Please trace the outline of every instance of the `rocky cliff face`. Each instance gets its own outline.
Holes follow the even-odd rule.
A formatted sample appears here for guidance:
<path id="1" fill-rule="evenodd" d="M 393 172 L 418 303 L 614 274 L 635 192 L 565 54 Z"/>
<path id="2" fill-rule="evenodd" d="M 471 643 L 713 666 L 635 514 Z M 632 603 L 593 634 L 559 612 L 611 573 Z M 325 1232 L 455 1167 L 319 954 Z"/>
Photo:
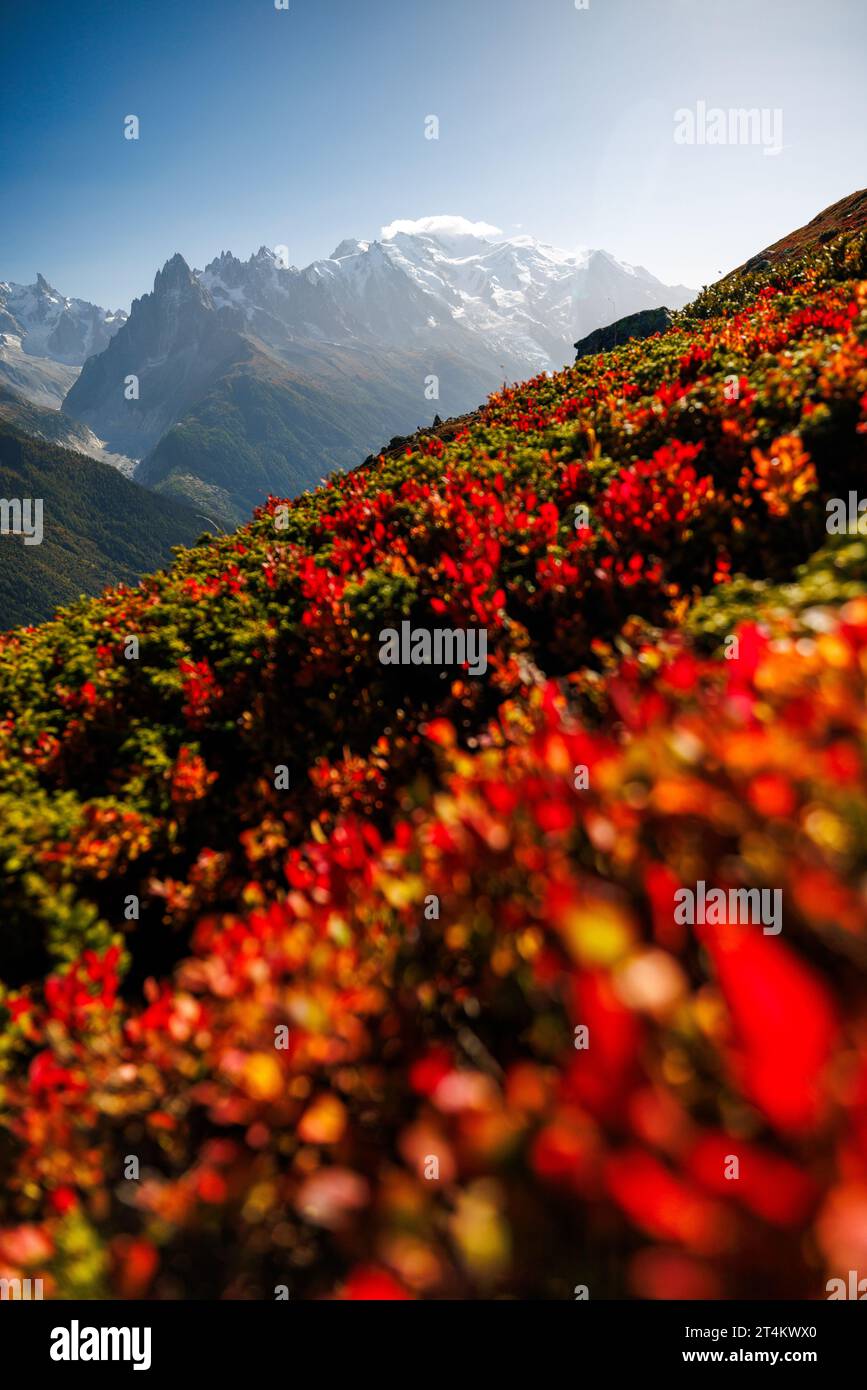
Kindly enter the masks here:
<path id="1" fill-rule="evenodd" d="M 640 311 L 624 317 L 594 331 L 575 343 L 576 360 L 609 350 L 632 339 L 642 340 L 664 331 L 669 327 L 673 317 L 673 312 L 665 307 Z"/>
<path id="2" fill-rule="evenodd" d="M 232 308 L 218 310 L 206 287 L 193 275 L 182 256 L 176 255 L 156 274 L 153 291 L 134 301 L 130 316 L 102 354 L 89 360 L 63 403 L 63 412 L 87 424 L 116 451 L 139 459 L 200 396 L 218 371 L 244 350 L 236 327 L 242 320 Z"/>

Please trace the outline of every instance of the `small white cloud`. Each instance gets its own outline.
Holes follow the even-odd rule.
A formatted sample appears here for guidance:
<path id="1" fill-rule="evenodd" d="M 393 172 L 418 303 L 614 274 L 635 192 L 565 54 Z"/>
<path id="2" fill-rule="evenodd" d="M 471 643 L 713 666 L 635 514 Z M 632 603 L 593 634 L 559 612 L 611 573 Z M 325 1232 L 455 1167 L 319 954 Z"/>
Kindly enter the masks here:
<path id="1" fill-rule="evenodd" d="M 481 238 L 489 238 L 502 235 L 501 229 L 483 221 L 473 222 L 459 216 L 440 215 L 421 218 L 416 220 L 406 219 L 397 219 L 381 229 L 382 240 L 389 240 L 400 233 L 411 234 L 427 234 L 451 236 L 471 236 Z"/>

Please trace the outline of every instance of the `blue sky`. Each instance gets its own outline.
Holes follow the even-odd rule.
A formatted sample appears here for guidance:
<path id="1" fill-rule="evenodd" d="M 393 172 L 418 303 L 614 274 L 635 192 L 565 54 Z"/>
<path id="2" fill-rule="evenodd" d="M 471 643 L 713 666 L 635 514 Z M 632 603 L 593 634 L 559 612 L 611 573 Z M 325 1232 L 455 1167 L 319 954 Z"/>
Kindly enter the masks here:
<path id="1" fill-rule="evenodd" d="M 116 308 L 151 287 L 155 270 L 176 250 L 198 266 L 226 248 L 246 257 L 261 244 L 289 246 L 291 261 L 302 266 L 348 236 L 373 237 L 393 219 L 452 213 L 565 246 L 599 245 L 671 282 L 703 284 L 864 183 L 867 84 L 863 80 L 867 6 L 856 0 L 594 0 L 581 12 L 572 0 L 290 0 L 285 12 L 261 0 L 32 0 L 3 14 L 4 87 L 0 127 L 0 278 L 31 282 L 38 269 L 61 290 Z M 781 108 L 785 148 L 774 157 L 753 146 L 685 146 L 673 141 L 674 111 L 702 101 L 710 106 Z M 141 118 L 140 140 L 123 139 L 123 120 L 130 113 Z M 434 113 L 440 120 L 440 139 L 424 139 L 424 119 Z"/>

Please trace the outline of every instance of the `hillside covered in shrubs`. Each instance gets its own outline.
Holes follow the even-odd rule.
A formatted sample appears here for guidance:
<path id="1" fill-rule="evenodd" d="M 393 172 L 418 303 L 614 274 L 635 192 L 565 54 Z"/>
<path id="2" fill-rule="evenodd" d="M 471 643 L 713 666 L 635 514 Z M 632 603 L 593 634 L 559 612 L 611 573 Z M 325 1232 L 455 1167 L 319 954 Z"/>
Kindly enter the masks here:
<path id="1" fill-rule="evenodd" d="M 115 467 L 50 441 L 35 429 L 26 433 L 4 417 L 4 397 L 0 388 L 0 499 L 24 498 L 39 499 L 45 532 L 38 544 L 29 544 L 0 531 L 0 623 L 4 629 L 50 617 L 60 604 L 68 604 L 84 594 L 97 594 L 109 584 L 135 582 L 140 574 L 170 561 L 173 546 L 192 543 L 201 535 L 205 520 L 183 503 L 151 493 L 121 474 Z M 33 420 L 55 426 L 51 412 L 32 409 Z M 6 524 L 5 510 L 0 524 Z"/>
<path id="2" fill-rule="evenodd" d="M 51 1296 L 305 1298 L 650 1297 L 825 1297 L 826 1280 L 867 1266 L 867 919 L 867 597 L 864 538 L 828 536 L 826 502 L 863 487 L 867 449 L 867 237 L 844 236 L 802 262 L 746 274 L 706 291 L 662 333 L 504 391 L 448 439 L 434 432 L 288 503 L 275 498 L 238 532 L 178 553 L 172 569 L 62 610 L 52 622 L 0 636 L 0 1274 L 44 1275 Z M 407 620 L 416 628 L 487 629 L 487 672 L 380 662 L 381 632 Z M 696 883 L 782 890 L 783 930 L 677 922 L 675 892 Z"/>

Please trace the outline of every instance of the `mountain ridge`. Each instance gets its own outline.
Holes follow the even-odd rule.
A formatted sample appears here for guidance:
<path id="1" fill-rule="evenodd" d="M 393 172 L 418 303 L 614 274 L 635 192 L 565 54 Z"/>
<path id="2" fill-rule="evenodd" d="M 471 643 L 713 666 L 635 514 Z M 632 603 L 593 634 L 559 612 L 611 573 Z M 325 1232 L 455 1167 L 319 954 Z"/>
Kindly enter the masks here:
<path id="1" fill-rule="evenodd" d="M 788 260 L 795 259 L 825 245 L 843 233 L 856 233 L 867 228 L 867 189 L 860 189 L 827 206 L 801 227 L 789 232 L 768 247 L 752 256 L 744 263 L 726 275 L 725 280 L 746 273 L 778 266 Z"/>
<path id="2" fill-rule="evenodd" d="M 101 353 L 89 359 L 63 401 L 63 413 L 85 424 L 116 453 L 140 459 L 136 475 L 145 484 L 211 504 L 224 526 L 240 522 L 269 492 L 308 487 L 336 468 L 351 467 L 386 435 L 414 430 L 440 412 L 451 416 L 468 412 L 503 381 L 560 366 L 569 356 L 576 324 L 595 322 L 612 303 L 639 308 L 668 299 L 683 304 L 690 291 L 664 286 L 641 267 L 631 267 L 602 251 L 567 253 L 525 236 L 494 241 L 460 219 L 436 219 L 390 224 L 379 241 L 342 240 L 331 257 L 298 269 L 263 245 L 244 262 L 226 249 L 199 271 L 176 252 L 157 273 L 152 291 L 133 301 L 128 318 Z"/>
<path id="3" fill-rule="evenodd" d="M 471 230 L 405 231 L 404 224 L 394 223 L 372 242 L 345 238 L 328 259 L 313 260 L 308 266 L 277 268 L 275 256 L 263 246 L 245 262 L 226 251 L 197 273 L 218 301 L 239 308 L 254 324 L 261 305 L 254 297 L 268 286 L 278 297 L 275 307 L 284 308 L 300 300 L 300 312 L 283 314 L 282 325 L 297 337 L 325 336 L 337 326 L 363 340 L 382 335 L 384 325 L 379 303 L 371 302 L 371 284 L 377 285 L 386 308 L 393 309 L 390 298 L 398 288 L 405 298 L 400 317 L 388 320 L 392 344 L 426 340 L 429 329 L 474 331 L 523 370 L 553 370 L 562 365 L 577 334 L 593 327 L 612 301 L 608 291 L 617 290 L 628 313 L 661 304 L 666 293 L 673 308 L 682 307 L 694 293 L 683 286 L 665 286 L 641 266 L 632 266 L 597 248 L 571 254 L 526 235 L 495 240 Z M 319 323 L 302 317 L 310 302 L 309 287 L 323 288 L 327 313 Z M 441 219 L 419 219 L 421 229 Z"/>
<path id="4" fill-rule="evenodd" d="M 32 356 L 43 356 L 70 366 L 79 366 L 90 356 L 101 351 L 128 317 L 124 310 L 107 310 L 88 301 L 60 294 L 38 271 L 36 280 L 31 286 L 6 281 L 0 282 L 0 332 L 20 337 L 23 350 Z"/>
<path id="5" fill-rule="evenodd" d="M 26 564 L 15 536 L 0 535 L 0 627 L 4 628 L 53 618 L 58 607 L 122 582 L 135 584 L 142 573 L 170 562 L 173 546 L 192 544 L 206 528 L 205 519 L 188 508 L 155 494 L 126 478 L 115 468 L 85 455 L 27 435 L 0 416 L 0 494 L 5 498 L 37 497 L 42 504 L 44 534 L 40 544 L 26 547 Z"/>
<path id="6" fill-rule="evenodd" d="M 74 381 L 83 362 L 90 356 L 103 350 L 128 317 L 123 310 L 107 310 L 90 302 L 61 294 L 38 272 L 35 283 L 24 285 L 9 281 L 0 282 L 0 383 L 39 408 L 58 409 Z"/>

